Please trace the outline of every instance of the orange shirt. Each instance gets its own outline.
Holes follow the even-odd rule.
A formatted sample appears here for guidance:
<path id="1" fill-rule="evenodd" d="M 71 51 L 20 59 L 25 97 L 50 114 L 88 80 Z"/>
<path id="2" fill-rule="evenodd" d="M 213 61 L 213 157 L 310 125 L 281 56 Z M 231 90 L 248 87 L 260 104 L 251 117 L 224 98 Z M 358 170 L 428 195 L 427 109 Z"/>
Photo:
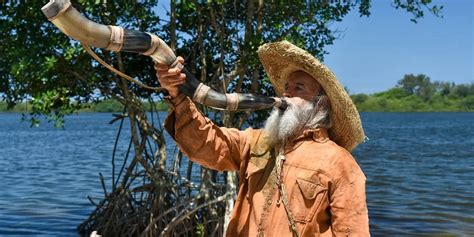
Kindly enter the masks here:
<path id="1" fill-rule="evenodd" d="M 232 128 L 219 127 L 214 124 L 200 112 L 189 98 L 181 95 L 170 101 L 172 107 L 164 127 L 176 141 L 179 147 L 189 159 L 211 169 L 223 171 L 238 170 L 240 177 L 239 191 L 226 235 L 231 236 L 292 236 L 288 218 L 284 205 L 280 201 L 275 165 L 276 149 L 269 146 L 262 130 L 249 128 L 243 131 Z M 284 149 L 285 159 L 282 170 L 282 178 L 289 201 L 289 207 L 295 219 L 299 236 L 369 236 L 368 215 L 365 193 L 365 176 L 355 160 L 349 152 L 328 139 L 326 129 L 306 130 Z"/>

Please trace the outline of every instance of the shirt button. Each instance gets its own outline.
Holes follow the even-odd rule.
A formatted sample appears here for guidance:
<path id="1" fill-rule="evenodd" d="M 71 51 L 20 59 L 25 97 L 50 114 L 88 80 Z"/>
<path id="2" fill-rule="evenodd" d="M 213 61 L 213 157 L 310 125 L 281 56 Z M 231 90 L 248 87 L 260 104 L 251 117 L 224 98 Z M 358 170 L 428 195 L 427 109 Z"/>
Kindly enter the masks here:
<path id="1" fill-rule="evenodd" d="M 352 231 L 350 227 L 347 227 L 346 230 L 346 236 L 350 236 L 352 232 Z"/>

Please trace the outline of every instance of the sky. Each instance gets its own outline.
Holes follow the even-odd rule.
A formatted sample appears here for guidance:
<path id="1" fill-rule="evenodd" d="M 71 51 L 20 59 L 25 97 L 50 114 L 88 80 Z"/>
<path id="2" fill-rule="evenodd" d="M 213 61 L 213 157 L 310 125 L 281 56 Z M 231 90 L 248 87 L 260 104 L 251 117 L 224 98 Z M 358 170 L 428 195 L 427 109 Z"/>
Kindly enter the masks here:
<path id="1" fill-rule="evenodd" d="M 329 54 L 325 56 L 325 63 L 335 74 L 341 83 L 348 88 L 350 94 L 361 93 L 369 94 L 384 91 L 394 87 L 405 74 L 424 74 L 430 77 L 431 81 L 455 82 L 456 84 L 469 83 L 474 83 L 473 36 L 474 26 L 474 0 L 433 0 L 433 4 L 443 5 L 442 18 L 435 16 L 428 12 L 416 24 L 410 21 L 411 15 L 402 9 L 395 9 L 389 0 L 372 0 L 371 16 L 367 17 L 360 17 L 356 8 L 352 11 L 340 22 L 332 23 L 331 29 L 341 31 L 341 38 L 337 39 L 334 44 L 326 47 Z M 169 17 L 165 16 L 165 8 L 170 5 L 168 1 L 162 1 L 157 10 L 164 19 Z"/>
<path id="2" fill-rule="evenodd" d="M 360 17 L 357 11 L 350 12 L 342 22 L 333 23 L 332 29 L 342 30 L 343 36 L 325 49 L 331 53 L 325 56 L 325 63 L 336 75 L 343 85 L 349 89 L 350 94 L 380 92 L 394 87 L 405 74 L 424 74 L 430 77 L 432 81 L 449 81 L 457 84 L 466 83 L 474 83 L 473 36 L 474 26 L 474 0 L 434 0 L 434 4 L 443 5 L 442 18 L 437 17 L 429 13 L 415 24 L 410 21 L 411 15 L 400 9 L 393 8 L 388 0 L 382 1 L 373 1 L 370 17 Z"/>

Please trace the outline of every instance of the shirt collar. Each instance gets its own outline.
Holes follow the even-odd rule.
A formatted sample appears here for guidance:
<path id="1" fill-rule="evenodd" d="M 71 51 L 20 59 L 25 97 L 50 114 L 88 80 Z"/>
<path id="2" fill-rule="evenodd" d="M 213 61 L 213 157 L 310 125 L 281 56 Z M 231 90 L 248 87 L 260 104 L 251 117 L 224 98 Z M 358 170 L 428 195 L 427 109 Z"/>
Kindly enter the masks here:
<path id="1" fill-rule="evenodd" d="M 286 149 L 289 149 L 290 151 L 295 149 L 305 141 L 310 139 L 318 143 L 324 143 L 330 140 L 328 136 L 328 129 L 324 128 L 318 128 L 314 129 L 306 129 L 299 135 L 295 138 L 294 139 L 290 139 L 290 141 L 285 144 Z"/>

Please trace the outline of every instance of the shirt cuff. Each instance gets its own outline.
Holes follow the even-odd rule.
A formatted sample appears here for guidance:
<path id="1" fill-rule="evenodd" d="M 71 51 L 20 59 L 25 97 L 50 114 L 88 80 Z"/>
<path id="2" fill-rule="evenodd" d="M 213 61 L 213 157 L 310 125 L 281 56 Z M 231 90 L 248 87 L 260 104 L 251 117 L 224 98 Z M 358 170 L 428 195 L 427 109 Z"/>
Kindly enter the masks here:
<path id="1" fill-rule="evenodd" d="M 187 97 L 187 96 L 182 93 L 179 93 L 176 97 L 172 97 L 168 95 L 164 97 L 165 102 L 171 107 L 169 108 L 175 108 L 184 101 Z"/>

